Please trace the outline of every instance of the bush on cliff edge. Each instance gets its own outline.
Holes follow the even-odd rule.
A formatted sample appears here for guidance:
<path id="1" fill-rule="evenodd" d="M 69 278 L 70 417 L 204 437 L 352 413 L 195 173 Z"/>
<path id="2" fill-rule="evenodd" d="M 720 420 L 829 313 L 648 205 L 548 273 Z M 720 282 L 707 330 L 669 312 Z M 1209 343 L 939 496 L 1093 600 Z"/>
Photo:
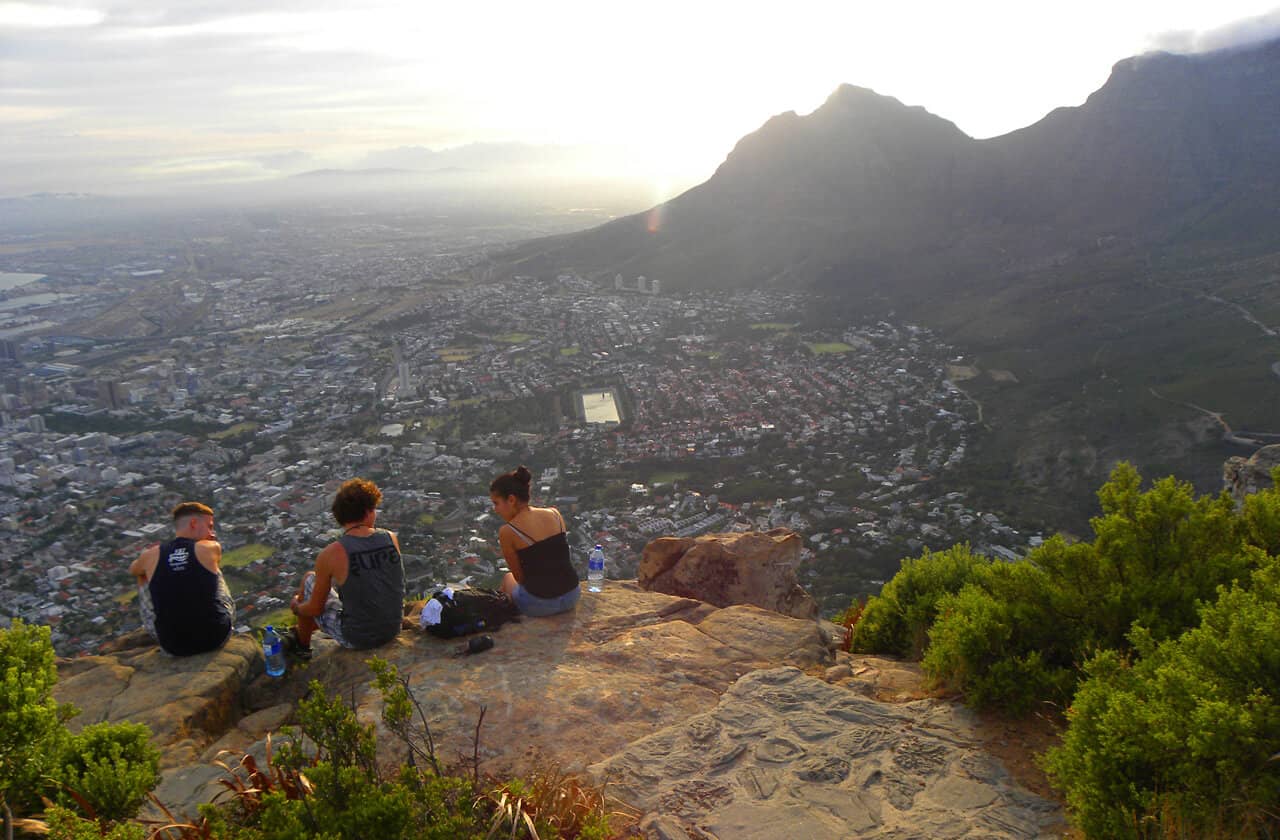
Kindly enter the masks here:
<path id="1" fill-rule="evenodd" d="M 1280 830 L 1280 710 L 1274 690 L 1280 685 L 1280 560 L 1263 555 L 1249 585 L 1234 584 L 1201 613 L 1201 624 L 1178 638 L 1157 644 L 1142 628 L 1133 633 L 1137 659 L 1110 650 L 1099 653 L 1085 666 L 1088 677 L 1075 697 L 1062 745 L 1049 753 L 1045 764 L 1056 784 L 1063 789 L 1079 823 L 1089 836 L 1115 838 L 1158 836 L 1179 825 L 1179 836 L 1275 837 Z"/>
<path id="2" fill-rule="evenodd" d="M 946 595 L 954 594 L 980 574 L 992 561 L 988 558 L 973 554 L 967 544 L 958 544 L 944 551 L 934 553 L 926 550 L 922 557 L 903 559 L 900 570 L 883 588 L 880 594 L 869 599 L 852 633 L 851 650 L 865 653 L 883 653 L 918 659 L 925 648 L 929 629 L 937 617 L 938 602 Z"/>
<path id="3" fill-rule="evenodd" d="M 7 817 L 31 815 L 42 811 L 42 797 L 50 797 L 65 805 L 78 805 L 89 816 L 109 823 L 135 816 L 148 792 L 158 783 L 158 752 L 150 744 L 150 731 L 141 724 L 96 724 L 73 736 L 65 725 L 78 712 L 71 704 L 57 704 L 51 693 L 58 677 L 49 627 L 14 621 L 10 628 L 0 631 L 0 802 Z"/>
<path id="4" fill-rule="evenodd" d="M 904 562 L 903 570 L 865 610 L 876 621 L 854 635 L 857 650 L 911 654 L 925 624 L 924 668 L 937 685 L 961 692 L 973 704 L 1023 712 L 1044 701 L 1070 710 L 1064 744 L 1048 761 L 1089 837 L 1280 836 L 1278 773 L 1280 766 L 1280 716 L 1274 695 L 1280 676 L 1275 659 L 1280 648 L 1276 553 L 1280 551 L 1280 488 L 1251 495 L 1238 510 L 1226 494 L 1197 498 L 1188 484 L 1166 477 L 1144 492 L 1136 469 L 1121 463 L 1098 493 L 1103 514 L 1093 519 L 1094 542 L 1072 544 L 1054 537 L 1017 564 L 964 562 L 960 545 L 943 561 L 935 554 Z"/>

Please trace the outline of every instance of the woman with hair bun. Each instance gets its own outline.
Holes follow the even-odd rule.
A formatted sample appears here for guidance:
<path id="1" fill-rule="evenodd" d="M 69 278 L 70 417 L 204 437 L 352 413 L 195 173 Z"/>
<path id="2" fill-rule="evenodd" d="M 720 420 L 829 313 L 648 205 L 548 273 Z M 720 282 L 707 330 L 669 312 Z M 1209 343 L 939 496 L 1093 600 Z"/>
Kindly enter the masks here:
<path id="1" fill-rule="evenodd" d="M 510 571 L 500 586 L 522 614 L 537 617 L 554 615 L 573 609 L 580 597 L 579 581 L 571 562 L 564 520 L 558 509 L 530 506 L 531 472 L 523 465 L 499 476 L 489 486 L 494 512 L 506 522 L 499 530 L 499 542 Z"/>

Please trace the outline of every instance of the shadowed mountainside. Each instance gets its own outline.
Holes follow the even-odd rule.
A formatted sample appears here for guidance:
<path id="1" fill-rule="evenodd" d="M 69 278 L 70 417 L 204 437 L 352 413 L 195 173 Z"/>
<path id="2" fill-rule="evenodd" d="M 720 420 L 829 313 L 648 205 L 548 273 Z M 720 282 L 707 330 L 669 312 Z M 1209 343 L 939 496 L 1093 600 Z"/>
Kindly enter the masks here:
<path id="1" fill-rule="evenodd" d="M 661 277 L 668 286 L 749 286 L 794 281 L 835 283 L 845 291 L 896 288 L 902 276 L 946 275 L 947 283 L 1019 271 L 1118 239 L 1149 245 L 1171 238 L 1251 239 L 1272 230 L 1280 153 L 1280 40 L 1260 47 L 1193 56 L 1152 53 L 1117 63 L 1106 85 L 1079 107 L 1056 109 L 1035 125 L 991 140 L 972 140 L 947 120 L 864 88 L 843 85 L 811 115 L 780 114 L 740 141 L 710 180 L 649 211 L 620 219 L 590 231 L 532 242 L 509 255 L 516 272 L 572 268 L 584 274 L 620 271 Z"/>

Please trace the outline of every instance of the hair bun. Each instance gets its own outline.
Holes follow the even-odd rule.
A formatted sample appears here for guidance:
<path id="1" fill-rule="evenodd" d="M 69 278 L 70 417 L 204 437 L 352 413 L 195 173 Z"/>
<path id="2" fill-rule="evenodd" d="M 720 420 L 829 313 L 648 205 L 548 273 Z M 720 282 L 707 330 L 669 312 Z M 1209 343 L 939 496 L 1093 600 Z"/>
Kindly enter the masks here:
<path id="1" fill-rule="evenodd" d="M 516 480 L 522 484 L 527 485 L 531 484 L 532 479 L 532 475 L 529 469 L 525 465 L 520 465 L 513 473 Z"/>

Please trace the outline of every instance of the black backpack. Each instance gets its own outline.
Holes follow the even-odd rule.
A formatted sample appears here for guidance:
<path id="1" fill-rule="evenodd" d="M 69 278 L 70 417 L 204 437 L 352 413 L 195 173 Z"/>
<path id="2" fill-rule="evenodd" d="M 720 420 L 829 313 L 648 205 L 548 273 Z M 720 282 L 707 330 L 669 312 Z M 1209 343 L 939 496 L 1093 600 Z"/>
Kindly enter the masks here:
<path id="1" fill-rule="evenodd" d="M 519 621 L 519 613 L 515 606 L 505 594 L 497 590 L 471 588 L 454 590 L 452 599 L 448 598 L 442 590 L 430 596 L 442 604 L 439 624 L 427 625 L 426 632 L 441 638 L 453 638 L 483 631 L 488 632 L 509 621 Z"/>

